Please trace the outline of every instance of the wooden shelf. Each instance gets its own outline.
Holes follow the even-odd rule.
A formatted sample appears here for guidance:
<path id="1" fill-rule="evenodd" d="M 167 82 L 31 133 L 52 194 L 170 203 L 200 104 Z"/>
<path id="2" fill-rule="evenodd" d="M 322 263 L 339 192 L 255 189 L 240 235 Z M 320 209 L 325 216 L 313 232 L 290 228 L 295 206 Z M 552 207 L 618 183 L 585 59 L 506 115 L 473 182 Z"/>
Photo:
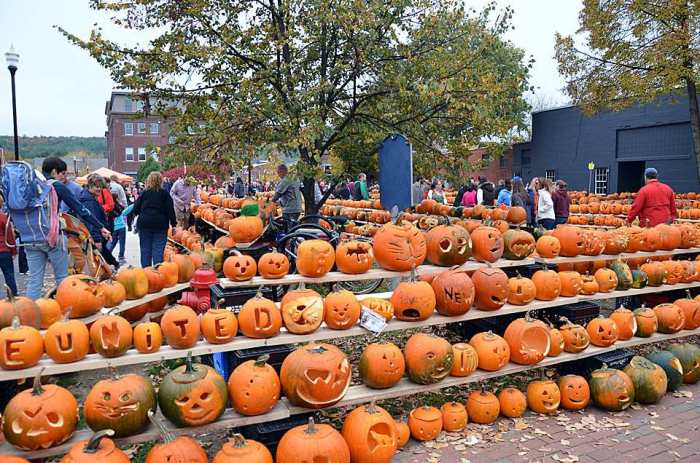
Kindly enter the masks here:
<path id="1" fill-rule="evenodd" d="M 225 234 L 229 234 L 229 231 L 219 227 L 216 225 L 202 218 L 198 219 L 200 220 L 219 232 Z"/>
<path id="2" fill-rule="evenodd" d="M 603 254 L 595 256 L 558 257 L 552 258 L 533 257 L 533 260 L 538 263 L 556 264 L 563 263 L 571 263 L 592 261 L 625 259 L 645 257 L 651 257 L 675 255 L 698 253 L 700 253 L 700 247 L 693 247 L 695 248 L 677 249 L 670 251 L 640 252 L 632 253 L 622 253 L 618 255 L 609 255 Z"/>
<path id="3" fill-rule="evenodd" d="M 239 336 L 224 344 L 211 344 L 202 340 L 189 349 L 177 349 L 164 345 L 158 352 L 147 354 L 138 353 L 134 348 L 127 351 L 123 356 L 107 359 L 97 354 L 90 354 L 84 359 L 78 362 L 63 364 L 56 364 L 45 355 L 37 365 L 28 369 L 0 371 L 0 381 L 34 377 L 40 369 L 44 367 L 44 375 L 53 375 L 106 368 L 157 362 L 186 357 L 189 351 L 195 356 L 267 346 L 275 346 L 333 339 L 371 334 L 358 325 L 346 330 L 332 330 L 324 324 L 317 331 L 304 335 L 298 335 L 287 332 L 284 328 L 278 336 L 265 339 L 255 339 Z M 596 294 L 591 296 L 561 297 L 551 301 L 536 301 L 524 306 L 507 304 L 497 311 L 484 311 L 473 308 L 463 315 L 450 317 L 436 313 L 426 320 L 418 321 L 404 321 L 393 319 L 386 325 L 385 332 L 439 325 L 523 313 L 534 310 L 547 309 L 589 300 L 597 300 L 608 299 L 675 290 L 682 290 L 700 287 L 700 282 L 683 284 L 667 285 Z M 370 297 L 377 297 L 387 299 L 391 297 L 391 292 L 362 295 L 357 295 L 360 300 Z"/>

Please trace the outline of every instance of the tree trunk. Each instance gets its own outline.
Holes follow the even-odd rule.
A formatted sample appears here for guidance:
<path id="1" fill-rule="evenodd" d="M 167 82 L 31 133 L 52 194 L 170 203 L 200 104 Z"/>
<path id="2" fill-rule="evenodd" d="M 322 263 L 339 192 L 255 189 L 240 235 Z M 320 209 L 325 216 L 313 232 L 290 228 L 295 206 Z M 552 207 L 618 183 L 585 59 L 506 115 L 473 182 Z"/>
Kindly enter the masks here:
<path id="1" fill-rule="evenodd" d="M 693 143 L 696 165 L 696 170 L 698 174 L 698 179 L 700 179 L 700 111 L 698 105 L 696 86 L 695 80 L 690 79 L 686 79 L 689 102 L 690 121 Z"/>
<path id="2" fill-rule="evenodd" d="M 315 201 L 314 187 L 315 183 L 315 179 L 312 177 L 305 177 L 303 180 L 303 185 L 302 192 L 304 199 L 304 209 L 305 215 L 313 215 L 317 214 L 319 209 L 319 205 Z"/>

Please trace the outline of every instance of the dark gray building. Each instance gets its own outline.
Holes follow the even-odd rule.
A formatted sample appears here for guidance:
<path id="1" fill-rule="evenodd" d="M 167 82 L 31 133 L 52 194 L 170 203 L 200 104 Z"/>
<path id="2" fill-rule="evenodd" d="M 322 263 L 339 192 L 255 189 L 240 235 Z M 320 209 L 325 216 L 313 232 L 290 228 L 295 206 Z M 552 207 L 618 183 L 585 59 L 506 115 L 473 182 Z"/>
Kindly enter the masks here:
<path id="1" fill-rule="evenodd" d="M 679 192 L 700 191 L 700 183 L 697 172 L 690 127 L 687 96 L 665 97 L 656 103 L 634 106 L 625 110 L 614 112 L 604 112 L 588 117 L 576 106 L 566 107 L 532 113 L 532 141 L 513 145 L 513 172 L 528 181 L 535 176 L 544 176 L 554 179 L 563 179 L 568 182 L 570 190 L 585 190 L 589 188 L 599 194 L 627 191 L 637 191 L 643 183 L 643 172 L 646 167 L 655 167 L 659 172 L 659 178 Z M 589 174 L 588 165 L 591 161 L 595 166 Z"/>

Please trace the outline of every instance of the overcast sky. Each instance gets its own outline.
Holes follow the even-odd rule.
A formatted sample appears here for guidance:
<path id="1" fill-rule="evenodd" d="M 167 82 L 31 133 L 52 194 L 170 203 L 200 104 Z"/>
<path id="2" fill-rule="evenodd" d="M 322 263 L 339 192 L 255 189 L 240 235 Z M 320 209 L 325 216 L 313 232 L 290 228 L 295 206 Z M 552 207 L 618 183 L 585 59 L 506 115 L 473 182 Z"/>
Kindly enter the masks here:
<path id="1" fill-rule="evenodd" d="M 89 9 L 87 0 L 0 0 L 0 50 L 4 64 L 0 70 L 0 134 L 12 134 L 10 78 L 4 62 L 4 54 L 12 43 L 20 56 L 19 69 L 16 76 L 19 131 L 20 135 L 89 136 L 103 136 L 106 128 L 104 106 L 113 85 L 108 73 L 82 50 L 70 44 L 52 26 L 59 25 L 76 34 L 86 37 L 94 23 L 109 26 L 104 17 Z M 499 6 L 512 5 L 515 11 L 513 22 L 515 29 L 507 35 L 510 40 L 535 58 L 531 82 L 537 89 L 535 99 L 551 103 L 563 104 L 567 100 L 560 90 L 563 85 L 553 58 L 554 32 L 569 34 L 576 30 L 581 0 L 497 0 Z M 126 40 L 133 37 L 132 33 L 105 27 L 106 36 Z M 488 0 L 465 0 L 468 5 L 478 7 L 488 4 Z"/>

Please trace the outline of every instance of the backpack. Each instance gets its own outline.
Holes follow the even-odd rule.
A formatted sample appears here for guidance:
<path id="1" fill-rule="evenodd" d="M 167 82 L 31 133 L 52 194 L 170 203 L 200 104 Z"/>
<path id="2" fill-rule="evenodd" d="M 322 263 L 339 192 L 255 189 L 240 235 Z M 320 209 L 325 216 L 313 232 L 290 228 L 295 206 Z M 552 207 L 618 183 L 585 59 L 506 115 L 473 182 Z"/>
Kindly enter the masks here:
<path id="1" fill-rule="evenodd" d="M 59 233 L 58 198 L 53 186 L 54 180 L 47 180 L 29 164 L 23 161 L 9 161 L 4 164 L 0 177 L 0 187 L 5 197 L 5 205 L 12 221 L 21 239 L 22 244 L 41 242 L 46 242 L 52 247 L 56 245 Z"/>

